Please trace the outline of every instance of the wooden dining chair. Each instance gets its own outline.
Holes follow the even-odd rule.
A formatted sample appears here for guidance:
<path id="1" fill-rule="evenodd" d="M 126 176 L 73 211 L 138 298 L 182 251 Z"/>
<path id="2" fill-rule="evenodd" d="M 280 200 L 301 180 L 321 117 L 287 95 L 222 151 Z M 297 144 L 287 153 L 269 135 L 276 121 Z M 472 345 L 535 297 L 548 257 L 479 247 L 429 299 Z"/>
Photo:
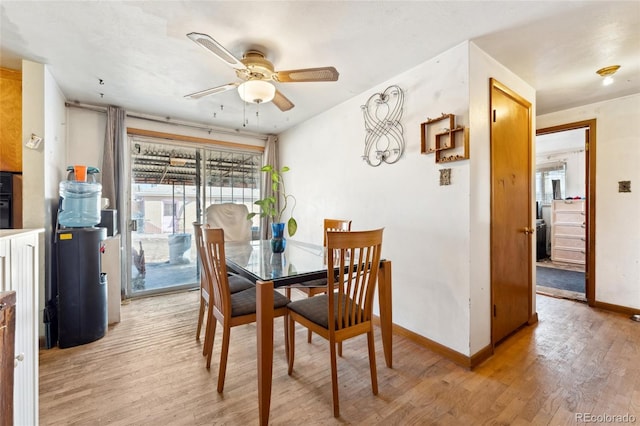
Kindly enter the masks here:
<path id="1" fill-rule="evenodd" d="M 212 296 L 209 303 L 206 335 L 211 337 L 204 340 L 207 347 L 207 369 L 211 362 L 216 325 L 218 321 L 223 328 L 217 390 L 220 394 L 223 391 L 229 347 L 231 328 L 239 325 L 248 324 L 256 321 L 256 290 L 255 286 L 239 292 L 231 293 L 225 258 L 224 233 L 223 229 L 204 229 L 203 230 L 203 238 L 205 255 L 203 263 Z M 285 349 L 288 357 L 288 348 L 287 331 L 288 327 L 287 314 L 287 305 L 290 300 L 279 292 L 274 292 L 274 317 L 283 316 L 285 332 Z"/>
<path id="2" fill-rule="evenodd" d="M 194 232 L 194 236 L 196 243 L 197 254 L 201 272 L 200 277 L 200 302 L 199 311 L 196 334 L 196 340 L 200 339 L 202 326 L 204 322 L 205 314 L 210 302 L 211 294 L 204 269 L 204 266 L 202 261 L 205 257 L 203 234 L 203 225 L 197 222 L 193 222 Z M 235 293 L 253 287 L 254 283 L 249 280 L 237 275 L 232 275 L 229 279 L 229 286 L 231 293 Z M 203 355 L 207 355 L 206 351 L 207 345 L 203 345 Z"/>
<path id="3" fill-rule="evenodd" d="M 327 243 L 327 232 L 332 231 L 334 232 L 351 231 L 351 220 L 333 219 L 328 219 L 324 218 L 323 239 L 323 246 L 326 247 Z M 325 277 L 321 279 L 315 280 L 302 283 L 301 286 L 296 288 L 307 295 L 308 298 L 316 295 L 325 293 L 327 291 L 326 286 L 327 281 Z M 307 342 L 311 344 L 312 338 L 312 331 L 308 329 Z M 340 345 L 338 353 L 341 357 L 342 353 L 341 346 Z"/>
<path id="4" fill-rule="evenodd" d="M 295 344 L 295 322 L 299 323 L 329 341 L 334 416 L 339 417 L 336 348 L 338 343 L 361 334 L 367 333 L 369 362 L 373 395 L 378 393 L 372 314 L 373 302 L 380 260 L 383 229 L 376 230 L 349 232 L 327 232 L 327 286 L 324 294 L 288 303 L 289 316 L 288 336 L 289 340 L 288 375 L 292 374 L 294 362 Z M 332 291 L 337 285 L 337 291 Z"/>

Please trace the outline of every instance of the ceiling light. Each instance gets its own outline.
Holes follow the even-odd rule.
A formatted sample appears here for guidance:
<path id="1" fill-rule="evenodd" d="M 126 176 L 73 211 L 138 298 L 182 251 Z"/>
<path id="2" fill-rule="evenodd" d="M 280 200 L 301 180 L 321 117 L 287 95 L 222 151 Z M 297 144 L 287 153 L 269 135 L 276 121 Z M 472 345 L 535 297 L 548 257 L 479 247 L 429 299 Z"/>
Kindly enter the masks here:
<path id="1" fill-rule="evenodd" d="M 241 84 L 238 88 L 239 95 L 244 102 L 263 103 L 269 102 L 274 98 L 276 90 L 272 83 L 260 80 L 250 80 Z"/>
<path id="2" fill-rule="evenodd" d="M 614 66 L 610 66 L 599 69 L 599 70 L 595 72 L 602 77 L 604 77 L 603 81 L 603 85 L 607 86 L 608 85 L 612 84 L 614 80 L 613 79 L 612 75 L 616 73 L 616 71 L 621 67 L 618 65 L 612 65 Z"/>

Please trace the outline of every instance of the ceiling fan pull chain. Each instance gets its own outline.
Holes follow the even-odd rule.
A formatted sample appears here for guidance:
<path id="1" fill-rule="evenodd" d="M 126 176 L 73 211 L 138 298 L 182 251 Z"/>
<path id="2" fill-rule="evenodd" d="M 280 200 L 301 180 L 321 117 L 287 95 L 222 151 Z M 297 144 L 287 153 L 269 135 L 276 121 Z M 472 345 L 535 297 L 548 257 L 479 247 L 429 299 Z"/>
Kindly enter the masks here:
<path id="1" fill-rule="evenodd" d="M 246 127 L 247 123 L 246 116 L 246 103 L 247 102 L 243 101 L 243 127 Z"/>

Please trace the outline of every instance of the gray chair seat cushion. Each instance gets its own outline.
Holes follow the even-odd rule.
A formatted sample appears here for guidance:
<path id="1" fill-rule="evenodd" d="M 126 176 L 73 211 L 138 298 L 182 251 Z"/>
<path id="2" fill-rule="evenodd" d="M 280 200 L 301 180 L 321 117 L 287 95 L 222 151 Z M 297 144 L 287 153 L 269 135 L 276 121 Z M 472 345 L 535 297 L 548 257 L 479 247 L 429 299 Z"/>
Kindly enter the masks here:
<path id="1" fill-rule="evenodd" d="M 254 283 L 248 279 L 243 277 L 239 275 L 232 274 L 228 276 L 228 280 L 230 292 L 232 294 L 245 290 L 255 287 L 255 283 Z"/>
<path id="2" fill-rule="evenodd" d="M 301 286 L 306 286 L 315 287 L 326 286 L 327 284 L 327 278 L 319 278 L 321 279 L 312 280 L 301 283 Z"/>
<path id="3" fill-rule="evenodd" d="M 324 294 L 288 303 L 288 308 L 292 311 L 301 315 L 318 325 L 328 330 L 328 308 L 327 293 Z M 338 293 L 333 293 L 334 301 L 334 320 L 336 325 L 336 329 L 340 328 L 337 322 Z M 352 303 L 344 294 L 343 299 L 345 308 L 348 309 L 348 305 Z M 361 313 L 361 307 L 356 307 L 358 313 Z M 348 324 L 343 324 L 343 327 L 348 326 Z M 344 321 L 344 314 L 343 316 L 343 323 Z"/>
<path id="4" fill-rule="evenodd" d="M 230 315 L 233 317 L 241 316 L 256 313 L 256 289 L 254 285 L 253 287 L 231 295 L 232 314 Z M 289 299 L 278 292 L 274 291 L 274 309 L 285 307 L 290 301 Z"/>

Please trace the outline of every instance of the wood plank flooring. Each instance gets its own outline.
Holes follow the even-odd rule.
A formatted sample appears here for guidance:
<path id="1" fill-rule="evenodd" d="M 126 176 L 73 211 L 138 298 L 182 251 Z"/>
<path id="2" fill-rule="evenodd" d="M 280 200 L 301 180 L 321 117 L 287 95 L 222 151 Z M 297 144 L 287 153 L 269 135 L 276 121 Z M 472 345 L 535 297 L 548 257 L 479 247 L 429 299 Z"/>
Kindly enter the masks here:
<path id="1" fill-rule="evenodd" d="M 284 353 L 282 319 L 276 319 L 272 401 L 270 422 L 274 425 L 330 425 L 334 424 L 391 425 L 552 425 L 579 424 L 576 413 L 635 416 L 635 422 L 640 424 L 640 325 L 624 315 L 601 311 L 577 302 L 540 296 L 536 297 L 540 323 L 525 328 L 496 348 L 496 354 L 473 371 L 466 370 L 401 336 L 394 336 L 394 369 L 385 368 L 378 328 L 376 347 L 380 395 L 371 394 L 365 337 L 344 342 L 343 357 L 338 359 L 341 418 L 333 419 L 328 347 L 326 341 L 314 335 L 313 344 L 306 344 L 306 329 L 297 328 L 294 376 L 288 377 Z M 188 292 L 135 300 L 122 307 L 122 322 L 109 328 L 107 336 L 95 342 L 75 348 L 40 350 L 40 425 L 258 425 L 257 388 L 255 349 L 255 324 L 232 329 L 229 361 L 224 394 L 218 394 L 215 389 L 221 339 L 220 326 L 217 333 L 211 370 L 206 370 L 201 341 L 195 341 L 198 292 Z"/>

